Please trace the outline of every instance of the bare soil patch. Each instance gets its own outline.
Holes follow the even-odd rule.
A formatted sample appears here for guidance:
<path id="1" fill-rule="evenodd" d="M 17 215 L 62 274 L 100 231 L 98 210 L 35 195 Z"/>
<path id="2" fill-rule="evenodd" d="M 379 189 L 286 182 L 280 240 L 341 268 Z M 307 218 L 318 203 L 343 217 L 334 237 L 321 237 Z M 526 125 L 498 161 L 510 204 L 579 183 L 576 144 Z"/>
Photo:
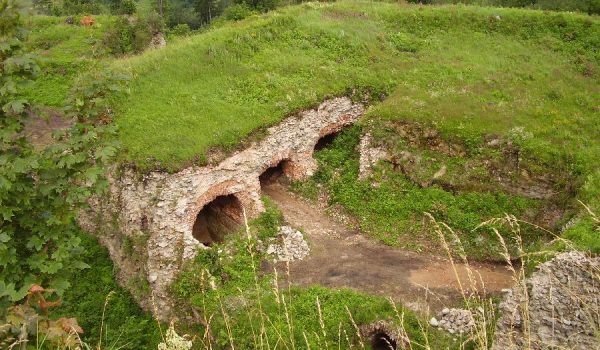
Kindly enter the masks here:
<path id="1" fill-rule="evenodd" d="M 66 129 L 70 127 L 74 124 L 74 120 L 66 117 L 60 112 L 52 109 L 48 109 L 44 111 L 42 116 L 35 113 L 30 113 L 30 117 L 24 127 L 23 133 L 37 149 L 41 149 L 53 143 L 52 133 L 57 130 Z"/>
<path id="2" fill-rule="evenodd" d="M 440 309 L 446 306 L 460 304 L 462 299 L 459 286 L 453 269 L 447 258 L 425 255 L 387 246 L 366 237 L 357 230 L 350 228 L 338 219 L 328 215 L 319 207 L 289 192 L 281 182 L 271 182 L 263 186 L 263 190 L 283 212 L 286 221 L 303 230 L 311 247 L 311 254 L 303 260 L 290 263 L 290 279 L 293 284 L 305 286 L 317 284 L 333 288 L 347 287 L 373 294 L 388 296 L 417 311 L 426 312 Z M 471 265 L 474 278 L 483 282 L 486 293 L 499 293 L 501 289 L 512 287 L 512 276 L 509 270 L 501 265 L 482 263 L 475 263 Z M 471 292 L 467 269 L 463 264 L 457 264 L 457 274 L 464 289 Z"/>

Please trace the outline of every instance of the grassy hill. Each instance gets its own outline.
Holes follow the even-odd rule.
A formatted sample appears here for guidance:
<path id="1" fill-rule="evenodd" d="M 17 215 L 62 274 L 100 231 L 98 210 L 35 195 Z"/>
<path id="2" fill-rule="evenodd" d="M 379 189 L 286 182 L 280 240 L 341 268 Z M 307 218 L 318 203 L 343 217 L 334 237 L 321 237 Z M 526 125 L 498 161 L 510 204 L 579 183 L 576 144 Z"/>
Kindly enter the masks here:
<path id="1" fill-rule="evenodd" d="M 556 230 L 574 215 L 577 199 L 596 207 L 600 197 L 600 130 L 597 126 L 600 119 L 600 19 L 572 13 L 556 13 L 518 9 L 500 9 L 464 6 L 425 6 L 347 1 L 332 3 L 308 3 L 216 26 L 201 34 L 171 42 L 166 48 L 116 61 L 114 65 L 129 70 L 133 76 L 129 96 L 117 101 L 117 122 L 126 152 L 123 158 L 144 170 L 156 168 L 175 171 L 191 164 L 205 164 L 207 151 L 216 146 L 230 151 L 253 132 L 277 122 L 293 112 L 315 105 L 329 96 L 350 95 L 359 99 L 369 96 L 372 104 L 362 125 L 374 124 L 379 141 L 398 148 L 398 136 L 389 123 L 413 123 L 438 130 L 442 139 L 463 148 L 465 156 L 450 158 L 420 150 L 427 159 L 435 159 L 425 177 L 447 165 L 450 188 L 414 188 L 412 196 L 405 193 L 416 184 L 404 177 L 382 178 L 380 191 L 356 180 L 357 162 L 352 148 L 337 150 L 350 158 L 328 159 L 320 179 L 328 183 L 335 200 L 361 219 L 362 228 L 389 244 L 423 249 L 414 239 L 428 232 L 418 223 L 424 211 L 439 211 L 441 217 L 462 232 L 470 232 L 471 254 L 482 257 L 489 256 L 489 250 L 481 250 L 482 238 L 472 231 L 483 219 L 508 213 L 545 222 L 555 206 L 563 219 L 545 227 Z M 507 151 L 492 150 L 485 145 L 492 139 L 504 140 L 517 151 L 517 164 L 508 182 L 521 177 L 553 178 L 556 195 L 549 201 L 531 200 L 497 185 L 481 185 L 496 181 L 493 172 L 486 173 L 485 164 L 505 161 Z M 600 249 L 591 220 L 583 220 L 566 234 L 586 248 Z M 337 172 L 350 174 L 344 181 L 328 176 Z M 326 170 L 330 164 L 338 164 L 340 168 Z M 339 147 L 354 147 L 356 140 Z"/>
<path id="2" fill-rule="evenodd" d="M 548 142 L 571 143 L 568 133 L 573 129 L 595 132 L 589 126 L 598 115 L 594 101 L 598 96 L 598 56 L 600 21 L 595 18 L 571 14 L 455 6 L 430 7 L 352 2 L 331 4 L 314 3 L 291 7 L 216 28 L 171 44 L 165 49 L 118 61 L 116 65 L 131 70 L 134 76 L 130 97 L 120 103 L 118 123 L 129 160 L 143 167 L 157 166 L 170 170 L 177 170 L 195 161 L 202 163 L 209 148 L 215 146 L 231 147 L 257 129 L 277 122 L 290 113 L 317 103 L 327 96 L 347 94 L 354 89 L 370 92 L 373 97 L 392 96 L 370 114 L 390 115 L 389 111 L 411 118 L 423 118 L 428 121 L 442 119 L 453 125 L 470 124 L 462 134 L 474 139 L 481 132 L 503 132 L 516 125 L 545 129 L 542 138 Z M 577 123 L 567 120 L 568 127 L 555 134 L 546 123 L 550 120 L 564 120 L 578 114 Z M 425 105 L 417 110 L 406 99 L 420 100 Z"/>
<path id="3" fill-rule="evenodd" d="M 426 211 L 456 230 L 468 258 L 496 259 L 501 246 L 495 234 L 476 230 L 481 221 L 509 213 L 556 231 L 565 226 L 564 237 L 574 240 L 578 248 L 600 253 L 599 225 L 576 203 L 578 199 L 600 213 L 600 19 L 579 14 L 460 6 L 432 6 L 346 1 L 331 3 L 310 3 L 288 7 L 235 22 L 221 22 L 196 35 L 171 40 L 166 48 L 115 60 L 104 51 L 100 41 L 115 17 L 96 17 L 97 24 L 90 28 L 65 24 L 64 18 L 36 16 L 27 20 L 32 31 L 26 44 L 44 58 L 43 74 L 28 93 L 34 102 L 60 107 L 75 77 L 102 61 L 133 73 L 128 95 L 115 98 L 115 119 L 123 149 L 121 161 L 135 164 L 141 172 L 156 169 L 176 171 L 192 164 L 206 164 L 207 154 L 215 146 L 231 151 L 250 135 L 326 98 L 341 95 L 370 100 L 369 110 L 359 125 L 345 130 L 331 146 L 315 154 L 320 166 L 314 177 L 291 187 L 309 197 L 326 188 L 332 203 L 341 204 L 357 221 L 362 231 L 389 245 L 439 254 L 444 252 L 423 215 Z M 219 260 L 219 247 L 204 251 L 179 278 L 172 291 L 180 298 L 216 316 L 218 344 L 225 345 L 232 336 L 227 321 L 234 320 L 233 334 L 239 343 L 251 348 L 259 322 L 267 314 L 272 326 L 264 337 L 278 343 L 284 334 L 293 343 L 302 341 L 302 327 L 317 335 L 322 330 L 325 341 L 354 328 L 344 313 L 353 314 L 359 324 L 393 316 L 391 305 L 384 299 L 344 290 L 336 291 L 320 287 L 288 289 L 290 311 L 301 327 L 293 329 L 277 298 L 272 301 L 270 280 L 256 280 L 257 263 L 247 247 L 234 234 L 235 251 L 230 260 Z M 116 288 L 113 311 L 107 316 L 107 324 L 129 337 L 130 348 L 153 347 L 160 336 L 150 318 L 131 305 L 131 297 L 114 285 L 108 255 L 92 241 L 86 241 L 86 260 L 94 268 L 70 278 L 75 286 L 65 297 L 65 312 L 81 319 L 91 342 L 98 331 L 98 312 L 107 293 Z M 407 163 L 390 161 L 375 168 L 373 179 L 359 181 L 357 145 L 363 132 L 370 131 L 377 145 L 386 147 L 394 159 L 409 154 Z M 450 337 L 420 324 L 417 316 L 406 310 L 409 336 L 434 348 L 452 348 L 459 345 Z M 522 230 L 526 250 L 546 251 L 551 237 L 536 230 Z M 549 182 L 550 198 L 533 198 L 515 185 Z M 198 274 L 208 266 L 224 287 L 210 291 Z M 248 296 L 260 300 L 259 307 L 238 308 Z M 443 169 L 445 173 L 438 182 L 428 181 Z M 222 301 L 230 307 L 231 319 L 225 314 Z M 320 335 L 309 341 L 320 348 Z M 270 229 L 274 230 L 283 223 L 276 221 Z"/>

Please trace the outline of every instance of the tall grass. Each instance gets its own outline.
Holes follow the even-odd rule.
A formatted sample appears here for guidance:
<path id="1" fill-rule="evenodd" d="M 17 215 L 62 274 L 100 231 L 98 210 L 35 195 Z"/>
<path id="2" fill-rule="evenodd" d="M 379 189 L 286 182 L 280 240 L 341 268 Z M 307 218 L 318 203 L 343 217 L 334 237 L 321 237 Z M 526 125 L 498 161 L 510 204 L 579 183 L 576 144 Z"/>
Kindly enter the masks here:
<path id="1" fill-rule="evenodd" d="M 224 254 L 241 254 L 247 258 L 249 275 L 244 288 L 233 277 L 224 284 L 215 283 L 214 272 L 210 272 L 210 266 L 202 268 L 198 275 L 198 289 L 190 300 L 196 316 L 197 328 L 193 338 L 177 335 L 173 322 L 167 333 L 162 335 L 163 343 L 158 347 L 162 350 L 210 349 L 371 349 L 377 336 L 384 332 L 391 338 L 390 349 L 489 349 L 493 347 L 498 314 L 497 299 L 488 296 L 482 277 L 471 266 L 458 234 L 449 226 L 436 220 L 431 214 L 425 213 L 447 255 L 448 262 L 453 268 L 463 300 L 463 307 L 472 313 L 475 323 L 466 335 L 449 335 L 430 326 L 426 320 L 416 316 L 390 298 L 380 305 L 388 310 L 381 315 L 372 302 L 382 299 L 375 297 L 352 299 L 356 294 L 343 294 L 351 298 L 331 298 L 336 292 L 323 290 L 319 293 L 302 294 L 292 286 L 288 263 L 284 265 L 283 271 L 274 268 L 272 278 L 268 278 L 257 269 L 262 258 L 254 233 L 254 228 L 246 220 L 239 251 L 229 250 L 224 246 L 211 249 L 222 249 Z M 509 215 L 484 221 L 477 229 L 489 229 L 495 232 L 502 248 L 499 254 L 504 257 L 506 266 L 512 273 L 514 285 L 513 290 L 519 304 L 518 312 L 521 323 L 519 335 L 521 343 L 512 345 L 524 349 L 537 349 L 540 345 L 535 333 L 537 329 L 530 308 L 530 287 L 527 283 L 528 269 L 542 257 L 546 260 L 558 252 L 554 250 L 527 252 L 522 246 L 521 226 L 532 224 Z M 127 346 L 127 340 L 114 333 L 110 339 L 104 325 L 104 314 L 110 307 L 111 293 L 105 299 L 99 337 L 95 345 L 85 344 L 74 330 L 72 334 L 78 341 L 71 346 L 66 345 L 58 349 L 117 350 Z M 590 331 L 599 332 L 600 305 L 583 304 L 580 311 L 586 313 Z M 519 248 L 516 255 L 507 248 L 506 235 L 499 234 L 498 226 L 508 226 L 512 233 L 511 238 Z M 585 267 L 596 283 L 600 283 L 600 268 L 593 264 Z M 39 337 L 34 349 L 49 349 L 45 337 Z M 467 278 L 459 278 L 458 263 L 467 268 Z M 575 248 L 569 241 L 556 237 L 567 250 Z M 17 340 L 8 348 L 17 349 L 27 341 Z M 247 297 L 237 309 L 230 306 L 234 302 L 239 302 L 243 296 Z M 299 308 L 298 299 L 308 300 Z M 590 211 L 592 218 L 600 224 L 594 212 Z M 368 303 L 366 310 L 356 303 Z M 330 303 L 340 303 L 333 310 Z M 233 283 L 233 288 L 228 288 L 227 283 Z M 560 315 L 555 315 L 556 321 L 560 321 Z"/>
<path id="2" fill-rule="evenodd" d="M 219 307 L 211 309 L 206 302 L 208 298 L 202 298 L 202 308 L 204 331 L 198 339 L 199 349 L 217 349 L 224 346 L 229 348 L 278 349 L 370 349 L 375 335 L 365 331 L 365 325 L 383 322 L 385 330 L 395 342 L 397 349 L 490 349 L 493 344 L 498 313 L 497 300 L 487 293 L 483 279 L 471 265 L 460 241 L 459 235 L 449 226 L 436 220 L 431 214 L 426 215 L 447 254 L 448 262 L 453 267 L 462 297 L 464 308 L 471 311 L 476 323 L 465 336 L 450 336 L 431 327 L 426 321 L 415 318 L 410 311 L 398 306 L 394 300 L 389 299 L 385 306 L 391 310 L 385 317 L 365 322 L 364 318 L 356 321 L 356 305 L 344 305 L 344 318 L 332 327 L 326 315 L 327 302 L 322 294 L 312 296 L 313 327 L 306 324 L 306 319 L 296 312 L 294 301 L 297 296 L 290 287 L 289 265 L 285 266 L 283 271 L 274 270 L 274 277 L 268 289 L 264 288 L 257 271 L 253 271 L 255 278 L 252 295 L 259 296 L 254 303 L 250 302 L 244 306 L 244 317 L 223 306 L 234 295 L 220 295 L 218 299 Z M 489 229 L 495 232 L 501 243 L 502 251 L 498 253 L 504 257 L 506 266 L 512 273 L 515 293 L 521 295 L 522 334 L 527 349 L 535 349 L 532 333 L 536 331 L 530 316 L 528 293 L 529 289 L 526 282 L 529 267 L 543 255 L 546 260 L 557 251 L 526 252 L 521 241 L 521 226 L 529 223 L 508 215 L 483 222 L 478 229 Z M 504 235 L 498 234 L 499 225 L 509 226 L 512 233 L 511 238 L 519 248 L 516 255 L 509 250 Z M 260 258 L 256 253 L 250 227 L 246 226 L 246 249 L 252 260 Z M 251 337 L 241 336 L 233 330 L 234 324 L 251 330 Z M 458 263 L 467 267 L 467 279 L 459 277 Z M 588 305 L 585 312 L 598 313 L 598 305 Z M 199 290 L 201 294 L 212 293 L 212 288 Z M 600 282 L 598 271 L 592 271 L 594 277 Z M 278 306 L 274 309 L 269 308 L 269 300 Z M 207 270 L 203 270 L 202 278 L 212 273 Z M 598 327 L 593 318 L 589 327 Z M 249 292 L 238 289 L 238 296 Z M 557 239 L 572 248 L 569 242 Z M 239 322 L 248 322 L 243 327 Z M 215 335 L 221 332 L 221 337 Z"/>

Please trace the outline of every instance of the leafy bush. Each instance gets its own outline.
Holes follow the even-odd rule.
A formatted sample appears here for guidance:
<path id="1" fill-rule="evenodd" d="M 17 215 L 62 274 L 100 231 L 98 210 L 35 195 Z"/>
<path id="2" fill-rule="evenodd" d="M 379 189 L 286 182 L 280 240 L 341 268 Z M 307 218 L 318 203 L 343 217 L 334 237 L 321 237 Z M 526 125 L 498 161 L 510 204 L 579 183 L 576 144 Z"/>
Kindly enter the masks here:
<path id="1" fill-rule="evenodd" d="M 98 1 L 90 0 L 63 0 L 62 7 L 56 7 L 54 11 L 59 13 L 54 14 L 66 15 L 89 14 L 99 14 L 103 12 L 102 7 Z"/>
<path id="2" fill-rule="evenodd" d="M 103 44 L 110 53 L 116 56 L 121 56 L 130 53 L 138 53 L 143 51 L 149 44 L 153 35 L 161 30 L 162 26 L 153 17 L 143 20 L 141 18 L 131 23 L 126 17 L 119 17 L 111 28 L 106 31 L 103 40 Z"/>
<path id="3" fill-rule="evenodd" d="M 230 20 L 235 20 L 233 21 L 241 20 L 249 16 L 252 12 L 248 6 L 244 3 L 240 4 L 236 4 L 228 7 L 224 10 L 222 15 L 225 19 Z"/>
<path id="4" fill-rule="evenodd" d="M 122 0 L 119 5 L 113 12 L 115 14 L 124 15 L 122 14 L 129 15 L 133 15 L 136 11 L 136 3 L 132 0 Z"/>
<path id="5" fill-rule="evenodd" d="M 30 82 L 39 70 L 34 56 L 23 52 L 21 46 L 18 9 L 10 2 L 4 0 L 0 3 L 2 39 L 2 75 L 0 84 L 4 87 L 0 99 L 2 107 L 0 122 L 0 227 L 0 303 L 19 300 L 25 296 L 28 288 L 32 283 L 49 286 L 62 293 L 69 285 L 64 275 L 87 266 L 78 258 L 81 254 L 80 240 L 77 236 L 76 213 L 87 204 L 87 198 L 106 189 L 107 183 L 103 177 L 104 167 L 116 152 L 116 144 L 108 139 L 114 138 L 115 127 L 103 124 L 111 115 L 103 95 L 108 90 L 114 92 L 120 88 L 119 82 L 95 80 L 92 86 L 75 91 L 69 101 L 71 116 L 77 118 L 72 128 L 55 133 L 54 143 L 39 151 L 35 151 L 22 132 L 28 114 L 36 112 L 21 95 L 22 86 Z"/>
<path id="6" fill-rule="evenodd" d="M 170 30 L 170 34 L 177 36 L 184 36 L 189 34 L 191 30 L 190 29 L 189 25 L 187 23 L 183 23 L 177 25 Z"/>

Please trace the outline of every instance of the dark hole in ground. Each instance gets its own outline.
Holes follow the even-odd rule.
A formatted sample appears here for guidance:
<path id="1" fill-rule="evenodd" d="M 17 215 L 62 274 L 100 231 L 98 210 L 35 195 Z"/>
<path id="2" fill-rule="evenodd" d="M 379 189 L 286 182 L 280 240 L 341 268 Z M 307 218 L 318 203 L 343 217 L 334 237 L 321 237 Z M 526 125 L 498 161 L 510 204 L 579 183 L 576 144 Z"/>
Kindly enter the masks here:
<path id="1" fill-rule="evenodd" d="M 240 202 L 235 196 L 230 194 L 216 197 L 213 201 L 207 203 L 197 215 L 196 219 L 193 226 L 193 237 L 202 243 L 209 246 L 216 242 L 222 242 L 227 234 L 234 232 L 240 227 L 243 216 L 242 206 Z"/>
<path id="2" fill-rule="evenodd" d="M 284 170 L 286 165 L 287 160 L 281 160 L 276 166 L 270 167 L 263 172 L 259 177 L 259 179 L 261 186 L 268 185 L 274 183 L 282 178 L 285 174 Z"/>
<path id="3" fill-rule="evenodd" d="M 315 151 L 318 151 L 331 145 L 336 138 L 340 133 L 341 132 L 335 132 L 324 136 L 319 139 L 314 148 Z"/>
<path id="4" fill-rule="evenodd" d="M 371 341 L 371 346 L 373 350 L 396 350 L 397 348 L 396 341 L 392 339 L 389 335 L 384 332 L 379 332 L 372 336 Z"/>

